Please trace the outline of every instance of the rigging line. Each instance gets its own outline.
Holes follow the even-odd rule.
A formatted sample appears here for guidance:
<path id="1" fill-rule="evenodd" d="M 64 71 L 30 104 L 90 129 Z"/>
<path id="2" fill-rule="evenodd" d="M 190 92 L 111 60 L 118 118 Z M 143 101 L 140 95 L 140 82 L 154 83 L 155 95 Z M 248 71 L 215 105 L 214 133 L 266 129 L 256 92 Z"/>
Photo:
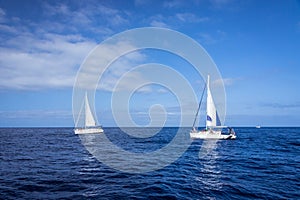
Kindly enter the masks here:
<path id="1" fill-rule="evenodd" d="M 195 117 L 193 124 L 192 128 L 193 127 L 194 129 L 196 121 L 196 120 L 198 116 L 198 115 L 201 105 L 204 94 L 205 88 L 206 90 L 207 83 L 206 83 L 203 89 L 203 90 L 200 101 L 198 107 Z"/>
<path id="2" fill-rule="evenodd" d="M 75 127 L 78 127 L 78 125 L 80 118 L 83 113 L 82 112 L 84 106 L 85 100 L 81 103 L 81 105 L 78 115 L 75 125 Z M 85 118 L 85 113 L 84 116 Z"/>

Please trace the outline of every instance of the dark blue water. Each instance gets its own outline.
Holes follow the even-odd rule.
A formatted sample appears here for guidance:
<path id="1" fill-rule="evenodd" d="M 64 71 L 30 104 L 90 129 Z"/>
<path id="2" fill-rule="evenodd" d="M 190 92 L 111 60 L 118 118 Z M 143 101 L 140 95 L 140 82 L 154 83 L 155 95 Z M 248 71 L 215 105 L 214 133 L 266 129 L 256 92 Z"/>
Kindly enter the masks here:
<path id="1" fill-rule="evenodd" d="M 238 139 L 234 141 L 228 140 L 213 142 L 194 141 L 185 153 L 174 163 L 162 169 L 141 174 L 133 174 L 121 172 L 110 168 L 96 159 L 86 150 L 79 137 L 69 128 L 12 128 L 8 129 L 0 129 L 0 199 L 163 199 L 296 199 L 300 199 L 300 128 L 236 128 Z M 176 128 L 165 128 L 153 139 L 135 140 L 127 137 L 117 128 L 105 128 L 105 132 L 109 138 L 116 141 L 121 137 L 120 146 L 128 151 L 133 151 L 137 143 L 145 149 L 152 147 L 154 151 L 166 145 L 174 136 L 177 130 Z M 209 147 L 210 151 L 204 152 Z M 190 129 L 186 129 L 187 134 Z"/>

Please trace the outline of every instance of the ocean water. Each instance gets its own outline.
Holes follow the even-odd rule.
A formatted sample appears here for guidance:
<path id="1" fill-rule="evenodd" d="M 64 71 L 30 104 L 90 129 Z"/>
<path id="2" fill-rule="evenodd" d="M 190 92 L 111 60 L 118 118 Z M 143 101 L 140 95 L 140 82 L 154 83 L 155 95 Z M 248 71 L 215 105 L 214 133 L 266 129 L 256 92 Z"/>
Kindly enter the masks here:
<path id="1" fill-rule="evenodd" d="M 161 169 L 144 173 L 126 173 L 112 168 L 98 161 L 84 146 L 79 136 L 74 134 L 72 128 L 1 128 L 0 133 L 0 199 L 300 199 L 300 128 L 234 128 L 238 136 L 237 140 L 208 141 L 194 140 L 184 154 L 173 163 Z M 134 139 L 126 135 L 118 128 L 103 128 L 108 138 L 127 151 L 154 151 L 167 145 L 176 134 L 178 128 L 163 128 L 157 136 L 144 139 Z M 187 127 L 185 139 L 189 140 L 188 135 L 189 130 Z M 142 133 L 148 129 L 140 129 Z"/>

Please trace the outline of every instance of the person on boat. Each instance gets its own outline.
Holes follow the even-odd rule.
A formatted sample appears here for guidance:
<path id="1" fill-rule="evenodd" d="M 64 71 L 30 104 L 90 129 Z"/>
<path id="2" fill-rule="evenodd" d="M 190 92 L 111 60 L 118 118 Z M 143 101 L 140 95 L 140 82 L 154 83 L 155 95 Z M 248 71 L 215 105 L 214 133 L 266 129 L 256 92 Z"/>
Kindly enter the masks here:
<path id="1" fill-rule="evenodd" d="M 229 129 L 229 134 L 235 135 L 235 133 L 232 127 L 228 127 Z"/>

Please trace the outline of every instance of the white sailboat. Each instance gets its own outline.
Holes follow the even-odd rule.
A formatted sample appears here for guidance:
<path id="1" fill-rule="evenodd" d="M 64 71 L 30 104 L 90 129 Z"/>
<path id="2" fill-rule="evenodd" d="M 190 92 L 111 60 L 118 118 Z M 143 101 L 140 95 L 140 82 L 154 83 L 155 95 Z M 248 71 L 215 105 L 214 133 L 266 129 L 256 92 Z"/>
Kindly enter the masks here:
<path id="1" fill-rule="evenodd" d="M 201 102 L 202 101 L 200 101 L 197 113 L 194 121 L 193 128 L 190 133 L 190 137 L 193 139 L 236 139 L 236 136 L 234 131 L 232 128 L 224 126 L 219 126 L 221 125 L 215 105 L 213 99 L 210 89 L 209 80 L 209 75 L 208 77 L 206 86 L 207 92 L 207 103 L 206 108 L 207 112 L 206 119 L 206 128 L 203 130 L 198 131 L 195 127 L 196 118 L 198 117 L 198 112 L 200 108 Z M 228 134 L 224 134 L 221 130 L 225 128 L 229 129 L 228 130 Z M 203 98 L 203 93 L 202 96 Z"/>
<path id="2" fill-rule="evenodd" d="M 95 120 L 91 111 L 88 99 L 87 94 L 85 94 L 84 105 L 84 127 L 78 127 L 74 129 L 75 134 L 81 134 L 98 133 L 102 133 L 104 132 L 101 126 L 97 126 Z M 83 108 L 83 106 L 82 105 L 80 112 L 81 115 Z M 78 120 L 77 123 L 75 124 L 78 124 Z M 79 116 L 78 119 L 79 121 Z"/>

